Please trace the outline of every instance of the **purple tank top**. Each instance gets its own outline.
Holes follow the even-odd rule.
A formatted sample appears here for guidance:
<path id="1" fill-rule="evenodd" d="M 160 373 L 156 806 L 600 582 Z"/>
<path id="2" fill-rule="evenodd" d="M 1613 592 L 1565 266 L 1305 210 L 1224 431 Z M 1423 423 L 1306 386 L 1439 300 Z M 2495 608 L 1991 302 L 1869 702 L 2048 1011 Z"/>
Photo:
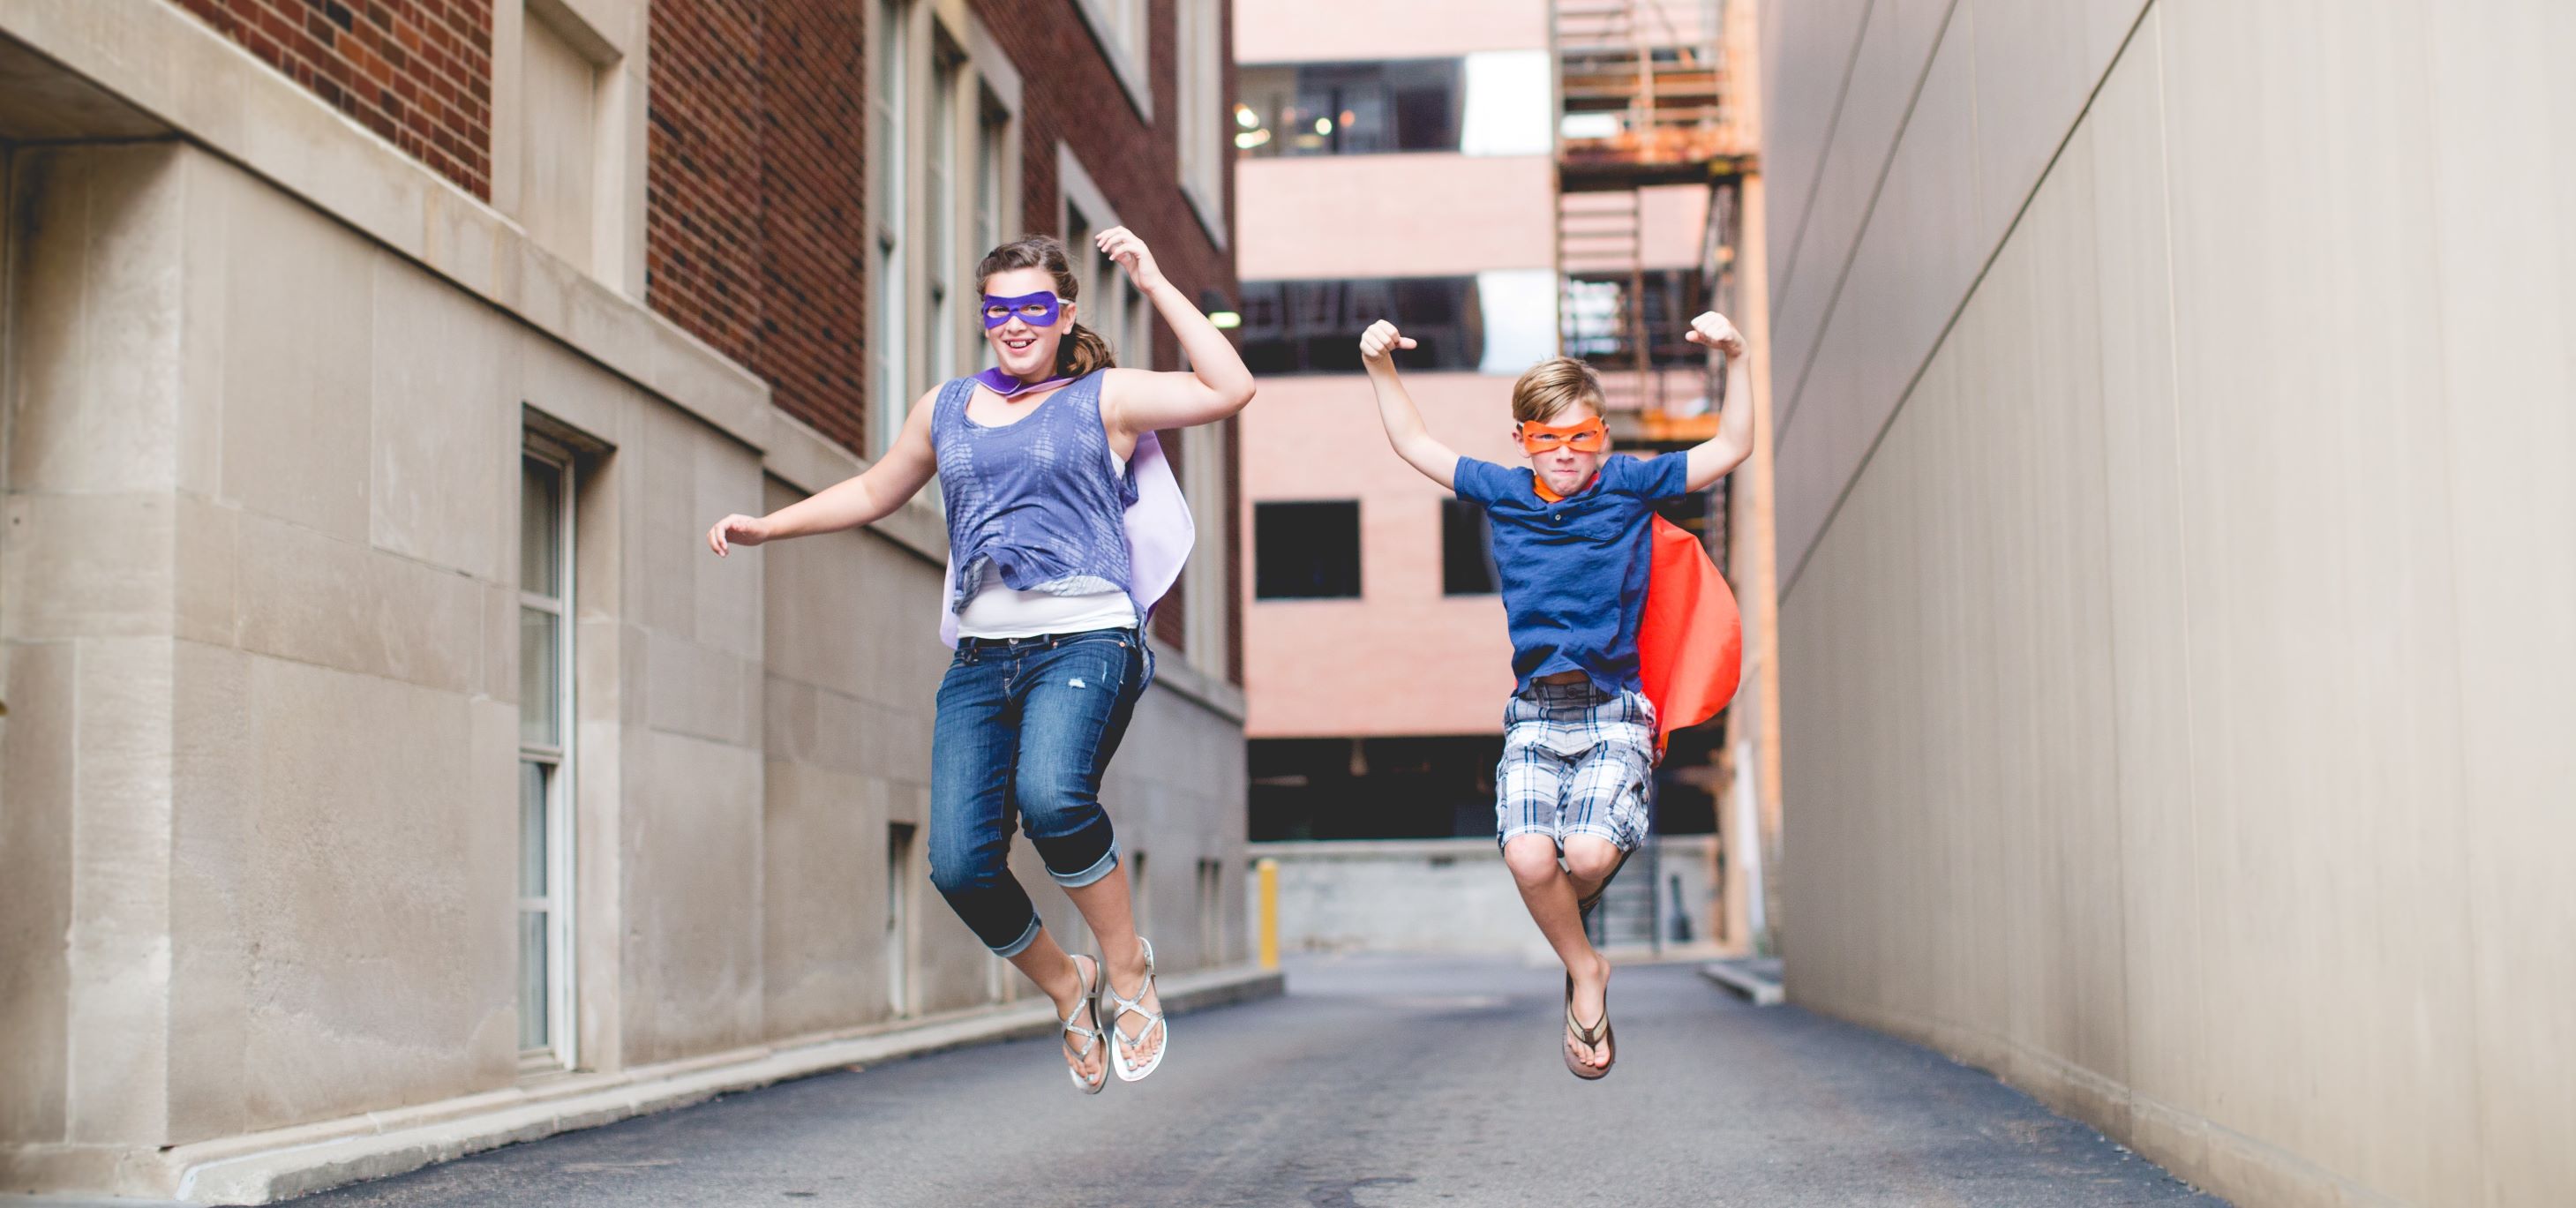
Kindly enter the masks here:
<path id="1" fill-rule="evenodd" d="M 951 615 L 961 611 L 991 573 L 1012 589 L 1066 595 L 1133 590 L 1125 512 L 1139 499 L 1133 466 L 1122 473 L 1114 464 L 1100 409 L 1101 374 L 1095 371 L 1054 392 L 1016 422 L 998 428 L 977 423 L 966 415 L 974 381 L 965 377 L 947 382 L 934 403 L 932 437 L 946 507 L 954 581 L 946 606 Z M 1152 601 L 1136 600 L 1137 615 L 1144 616 Z"/>

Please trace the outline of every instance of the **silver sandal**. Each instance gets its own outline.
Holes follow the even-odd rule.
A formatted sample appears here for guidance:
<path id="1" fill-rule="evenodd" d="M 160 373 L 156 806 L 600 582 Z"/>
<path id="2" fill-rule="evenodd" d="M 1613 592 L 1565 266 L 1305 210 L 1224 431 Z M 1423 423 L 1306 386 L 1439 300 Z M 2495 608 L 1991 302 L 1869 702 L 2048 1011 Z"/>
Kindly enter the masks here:
<path id="1" fill-rule="evenodd" d="M 1087 1058 L 1103 1043 L 1104 1035 L 1100 1028 L 1098 1007 L 1099 987 L 1094 984 L 1094 977 L 1100 965 L 1095 957 L 1095 973 L 1085 973 L 1077 955 L 1073 959 L 1083 994 L 1075 1010 L 1060 1021 L 1064 1034 L 1082 1038 L 1080 1046 L 1069 1050 L 1077 1063 Z M 1085 1094 L 1098 1094 L 1105 1086 L 1109 1072 L 1105 1061 L 1104 1066 L 1094 1077 L 1086 1079 L 1076 1065 L 1067 1065 L 1066 1071 L 1076 1086 Z M 1087 1011 L 1093 1026 L 1085 1027 L 1079 1022 Z"/>
<path id="2" fill-rule="evenodd" d="M 1103 961 L 1102 991 L 1114 1008 L 1103 1026 L 1117 1037 L 1110 1044 L 1110 1064 L 1121 1081 L 1140 1081 L 1157 1068 L 1169 1050 L 1169 1031 L 1163 1010 L 1147 1010 L 1141 1004 L 1142 998 L 1156 990 L 1155 965 L 1151 942 L 1140 936 L 1137 940 L 1143 948 L 1146 966 L 1146 981 L 1136 997 L 1131 999 L 1120 994 L 1106 974 Z M 1155 1035 L 1159 1028 L 1162 1036 L 1152 1056 L 1140 1066 L 1130 1064 L 1127 1052 Z M 1146 1023 L 1132 1038 L 1118 1025 L 1129 1013 L 1143 1017 Z"/>

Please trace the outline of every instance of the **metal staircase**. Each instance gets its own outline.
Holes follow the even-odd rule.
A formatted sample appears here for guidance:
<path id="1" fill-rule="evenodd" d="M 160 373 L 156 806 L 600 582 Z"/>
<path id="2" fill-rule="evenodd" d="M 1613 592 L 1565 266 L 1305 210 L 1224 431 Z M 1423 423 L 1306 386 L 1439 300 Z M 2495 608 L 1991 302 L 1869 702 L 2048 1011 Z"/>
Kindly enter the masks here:
<path id="1" fill-rule="evenodd" d="M 1689 317 L 1723 300 L 1733 259 L 1735 189 L 1754 162 L 1751 136 L 1731 114 L 1726 52 L 1729 26 L 1723 0 L 1555 0 L 1550 11 L 1558 107 L 1556 236 L 1561 352 L 1590 362 L 1603 379 L 1605 415 L 1621 447 L 1645 453 L 1695 444 L 1714 434 L 1723 379 L 1711 356 L 1682 337 Z M 1672 907 L 1658 844 L 1652 834 L 1611 884 L 1587 926 L 1597 944 L 1658 949 L 1667 941 Z M 1646 190 L 1675 184 L 1709 189 L 1708 223 L 1692 266 L 1649 265 Z M 1724 513 L 1704 503 L 1690 525 L 1723 564 Z"/>
<path id="2" fill-rule="evenodd" d="M 1724 66 L 1724 14 L 1719 0 L 1558 0 L 1551 9 L 1559 109 L 1556 247 L 1560 276 L 1561 349 L 1593 364 L 1603 377 L 1605 404 L 1618 439 L 1631 446 L 1686 445 L 1713 433 L 1714 409 L 1683 407 L 1715 396 L 1693 347 L 1680 337 L 1687 307 L 1705 305 L 1715 264 L 1680 282 L 1646 268 L 1642 189 L 1656 185 L 1693 184 L 1720 189 L 1751 161 L 1741 133 L 1729 119 Z"/>

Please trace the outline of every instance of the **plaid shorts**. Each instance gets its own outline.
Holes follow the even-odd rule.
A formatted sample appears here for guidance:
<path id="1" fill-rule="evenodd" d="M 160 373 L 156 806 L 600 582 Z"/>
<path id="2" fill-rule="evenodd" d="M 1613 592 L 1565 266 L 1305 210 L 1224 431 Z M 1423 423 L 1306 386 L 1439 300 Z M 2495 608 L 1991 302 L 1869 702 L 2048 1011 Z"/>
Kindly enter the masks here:
<path id="1" fill-rule="evenodd" d="M 1503 755 L 1496 771 L 1498 844 L 1523 834 L 1547 834 L 1561 848 L 1568 835 L 1589 834 L 1609 841 L 1623 851 L 1632 851 L 1644 841 L 1648 824 L 1645 796 L 1652 765 L 1655 721 L 1652 705 L 1638 692 L 1606 693 L 1587 681 L 1568 684 L 1533 683 L 1507 705 Z"/>

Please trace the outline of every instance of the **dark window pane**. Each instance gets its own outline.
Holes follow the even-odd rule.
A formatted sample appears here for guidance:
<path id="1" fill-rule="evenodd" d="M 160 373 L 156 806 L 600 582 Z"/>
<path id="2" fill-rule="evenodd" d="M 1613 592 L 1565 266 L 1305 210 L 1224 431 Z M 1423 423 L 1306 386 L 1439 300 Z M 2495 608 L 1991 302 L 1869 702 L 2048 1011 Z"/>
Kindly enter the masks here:
<path id="1" fill-rule="evenodd" d="M 1255 506 L 1256 597 L 1264 599 L 1321 598 L 1357 598 L 1360 594 L 1359 506 L 1355 501 L 1260 503 Z"/>
<path id="2" fill-rule="evenodd" d="M 1394 113 L 1395 151 L 1451 151 L 1459 148 L 1460 64 L 1458 60 L 1430 60 L 1388 65 L 1389 90 Z"/>
<path id="3" fill-rule="evenodd" d="M 1492 594 L 1496 591 L 1489 522 L 1483 508 L 1474 502 L 1452 498 L 1443 502 L 1443 594 L 1452 596 Z"/>
<path id="4" fill-rule="evenodd" d="M 1251 157 L 1454 151 L 1459 147 L 1462 76 L 1460 59 L 1436 59 L 1353 63 L 1249 66 L 1238 68 L 1234 139 L 1239 151 Z"/>
<path id="5" fill-rule="evenodd" d="M 1396 322 L 1420 347 L 1402 354 L 1400 363 L 1407 370 L 1474 370 L 1484 356 L 1484 327 L 1481 305 L 1473 276 L 1252 282 L 1243 283 L 1241 350 L 1247 364 L 1257 375 L 1358 372 L 1357 336 L 1370 323 L 1384 318 Z"/>
<path id="6" fill-rule="evenodd" d="M 1494 821 L 1494 771 L 1501 754 L 1501 735 L 1476 736 L 1253 740 L 1249 745 L 1249 829 L 1252 840 L 1427 838 L 1493 834 Z"/>

